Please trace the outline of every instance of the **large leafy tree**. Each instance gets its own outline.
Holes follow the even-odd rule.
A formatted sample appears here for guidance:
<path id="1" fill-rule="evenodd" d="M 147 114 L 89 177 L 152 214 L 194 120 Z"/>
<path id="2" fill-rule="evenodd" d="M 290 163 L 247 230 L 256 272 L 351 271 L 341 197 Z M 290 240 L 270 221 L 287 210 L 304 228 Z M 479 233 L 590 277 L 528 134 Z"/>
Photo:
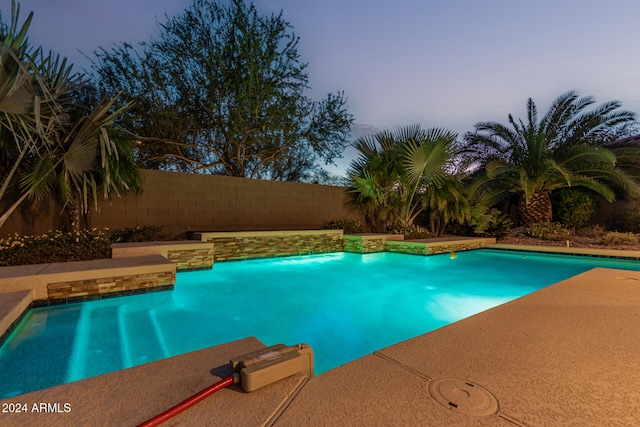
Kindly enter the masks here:
<path id="1" fill-rule="evenodd" d="M 112 126 L 113 119 L 127 106 L 115 109 L 116 98 L 87 105 L 79 104 L 77 95 L 87 82 L 81 75 L 72 73 L 72 66 L 52 53 L 45 55 L 41 49 L 30 49 L 26 36 L 33 14 L 29 16 L 22 26 L 18 27 L 19 9 L 13 3 L 11 25 L 0 25 L 1 52 L 0 83 L 0 178 L 2 182 L 0 197 L 3 207 L 0 223 L 0 228 L 15 210 L 27 199 L 38 200 L 54 196 L 66 207 L 71 207 L 78 212 L 87 212 L 90 199 L 96 203 L 100 191 L 107 197 L 124 189 L 140 189 L 140 175 L 137 166 L 130 160 L 132 151 L 121 138 L 115 138 L 116 133 Z"/>
<path id="2" fill-rule="evenodd" d="M 137 104 L 122 115 L 121 125 L 139 139 L 138 160 L 143 167 L 221 174 L 234 176 L 288 180 L 303 180 L 321 162 L 330 162 L 341 155 L 348 141 L 352 119 L 342 92 L 329 94 L 321 101 L 313 101 L 304 94 L 309 87 L 306 64 L 301 62 L 297 48 L 299 40 L 281 14 L 265 16 L 260 14 L 253 5 L 240 0 L 221 2 L 213 0 L 194 0 L 189 9 L 161 24 L 158 38 L 136 47 L 126 43 L 96 53 L 97 59 L 93 66 L 97 81 L 103 90 L 115 92 L 123 89 L 126 98 L 135 100 Z"/>
<path id="3" fill-rule="evenodd" d="M 356 205 L 364 210 L 365 217 L 370 228 L 374 231 L 384 231 L 388 227 L 410 227 L 422 212 L 428 212 L 430 231 L 436 234 L 440 234 L 448 222 L 456 219 L 463 220 L 468 213 L 468 206 L 459 175 L 455 173 L 458 150 L 455 133 L 444 129 L 432 128 L 424 130 L 418 124 L 391 131 L 385 130 L 372 135 L 361 137 L 353 143 L 359 155 L 352 161 L 349 171 L 349 178 Z"/>
<path id="4" fill-rule="evenodd" d="M 512 195 L 518 198 L 518 212 L 522 224 L 552 220 L 551 191 L 569 187 L 579 187 L 592 190 L 611 202 L 617 194 L 637 194 L 637 185 L 630 175 L 617 165 L 616 151 L 629 157 L 631 148 L 627 146 L 617 148 L 611 143 L 618 138 L 622 127 L 634 122 L 636 116 L 632 112 L 620 110 L 621 102 L 611 101 L 590 109 L 596 101 L 591 97 L 581 97 L 571 90 L 555 99 L 546 113 L 540 118 L 535 104 L 531 98 L 527 103 L 527 116 L 524 122 L 508 116 L 509 125 L 493 122 L 480 122 L 475 125 L 475 131 L 466 135 L 467 147 L 474 152 L 484 167 L 484 174 L 475 181 L 473 189 L 477 197 L 492 205 Z"/>

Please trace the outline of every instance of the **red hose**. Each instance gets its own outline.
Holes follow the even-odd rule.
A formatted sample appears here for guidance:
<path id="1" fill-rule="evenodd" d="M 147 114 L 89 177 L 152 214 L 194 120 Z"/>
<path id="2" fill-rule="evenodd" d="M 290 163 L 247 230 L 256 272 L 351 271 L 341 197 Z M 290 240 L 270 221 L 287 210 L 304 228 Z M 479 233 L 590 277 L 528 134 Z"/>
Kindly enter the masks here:
<path id="1" fill-rule="evenodd" d="M 229 376 L 204 389 L 201 391 L 162 413 L 142 423 L 137 427 L 150 427 L 157 426 L 199 402 L 212 394 L 237 382 L 235 376 Z"/>

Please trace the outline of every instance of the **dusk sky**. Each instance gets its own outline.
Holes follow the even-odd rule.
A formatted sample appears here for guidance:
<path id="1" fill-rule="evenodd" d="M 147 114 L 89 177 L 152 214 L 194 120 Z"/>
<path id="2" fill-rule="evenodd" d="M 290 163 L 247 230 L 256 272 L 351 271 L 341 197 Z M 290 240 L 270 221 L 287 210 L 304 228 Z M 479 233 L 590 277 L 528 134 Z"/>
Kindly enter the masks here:
<path id="1" fill-rule="evenodd" d="M 447 127 L 461 134 L 472 129 L 475 122 L 488 120 L 505 122 L 509 113 L 523 118 L 527 98 L 532 97 L 542 112 L 557 95 L 573 89 L 584 95 L 594 95 L 599 103 L 615 99 L 623 101 L 623 108 L 640 113 L 640 38 L 637 27 L 640 5 L 638 0 L 481 0 L 397 0 L 255 0 L 256 7 L 263 12 L 282 12 L 300 38 L 299 51 L 308 68 L 313 97 L 319 99 L 329 91 L 344 90 L 358 127 L 354 136 L 363 130 L 419 123 L 426 127 Z M 79 71 L 89 63 L 77 50 L 90 55 L 99 47 L 109 48 L 115 43 L 144 41 L 158 34 L 156 21 L 164 22 L 164 13 L 172 16 L 188 7 L 192 0 L 22 0 L 21 5 L 21 23 L 31 10 L 35 15 L 29 34 L 31 42 L 69 58 Z M 9 21 L 11 0 L 0 0 L 3 21 Z"/>

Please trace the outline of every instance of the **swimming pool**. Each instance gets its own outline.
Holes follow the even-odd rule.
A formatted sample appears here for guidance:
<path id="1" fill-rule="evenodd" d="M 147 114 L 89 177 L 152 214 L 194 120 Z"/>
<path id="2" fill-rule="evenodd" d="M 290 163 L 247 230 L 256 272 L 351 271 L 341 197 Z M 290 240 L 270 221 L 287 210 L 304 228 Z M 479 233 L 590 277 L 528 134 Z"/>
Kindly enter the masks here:
<path id="1" fill-rule="evenodd" d="M 457 258 L 441 255 L 427 257 L 392 253 L 360 254 L 342 253 L 219 263 L 212 270 L 179 274 L 173 291 L 88 302 L 31 310 L 0 349 L 0 398 L 7 397 L 128 367 L 251 336 L 255 336 L 267 345 L 307 343 L 314 349 L 317 374 L 382 348 L 427 332 L 529 293 L 597 266 L 640 270 L 640 262 L 599 258 L 562 256 L 489 250 L 460 252 Z"/>

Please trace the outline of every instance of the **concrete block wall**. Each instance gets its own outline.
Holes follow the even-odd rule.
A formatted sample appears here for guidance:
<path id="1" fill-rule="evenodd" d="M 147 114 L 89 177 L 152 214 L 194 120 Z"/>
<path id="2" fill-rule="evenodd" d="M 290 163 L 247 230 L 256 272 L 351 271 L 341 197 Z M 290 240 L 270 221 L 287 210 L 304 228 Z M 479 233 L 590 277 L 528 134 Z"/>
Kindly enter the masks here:
<path id="1" fill-rule="evenodd" d="M 348 207 L 348 196 L 345 188 L 325 185 L 260 180 L 232 177 L 149 170 L 143 170 L 143 190 L 141 196 L 131 194 L 115 197 L 110 201 L 99 200 L 99 212 L 91 211 L 92 227 L 118 229 L 147 225 L 154 226 L 163 226 L 168 233 L 178 236 L 186 231 L 231 231 L 297 229 L 319 229 L 328 221 L 359 217 L 357 213 Z M 53 205 L 30 220 L 24 219 L 18 211 L 14 213 L 0 231 L 1 237 L 17 232 L 22 235 L 41 234 L 61 227 L 60 209 Z"/>
<path id="2" fill-rule="evenodd" d="M 328 221 L 358 216 L 347 206 L 348 198 L 345 188 L 312 184 L 257 180 L 232 177 L 144 170 L 144 190 L 140 197 L 129 194 L 121 198 L 115 198 L 110 202 L 101 202 L 99 213 L 94 213 L 92 219 L 94 227 L 115 229 L 145 225 L 165 226 L 177 232 L 190 231 L 228 231 L 295 229 L 319 229 Z"/>

